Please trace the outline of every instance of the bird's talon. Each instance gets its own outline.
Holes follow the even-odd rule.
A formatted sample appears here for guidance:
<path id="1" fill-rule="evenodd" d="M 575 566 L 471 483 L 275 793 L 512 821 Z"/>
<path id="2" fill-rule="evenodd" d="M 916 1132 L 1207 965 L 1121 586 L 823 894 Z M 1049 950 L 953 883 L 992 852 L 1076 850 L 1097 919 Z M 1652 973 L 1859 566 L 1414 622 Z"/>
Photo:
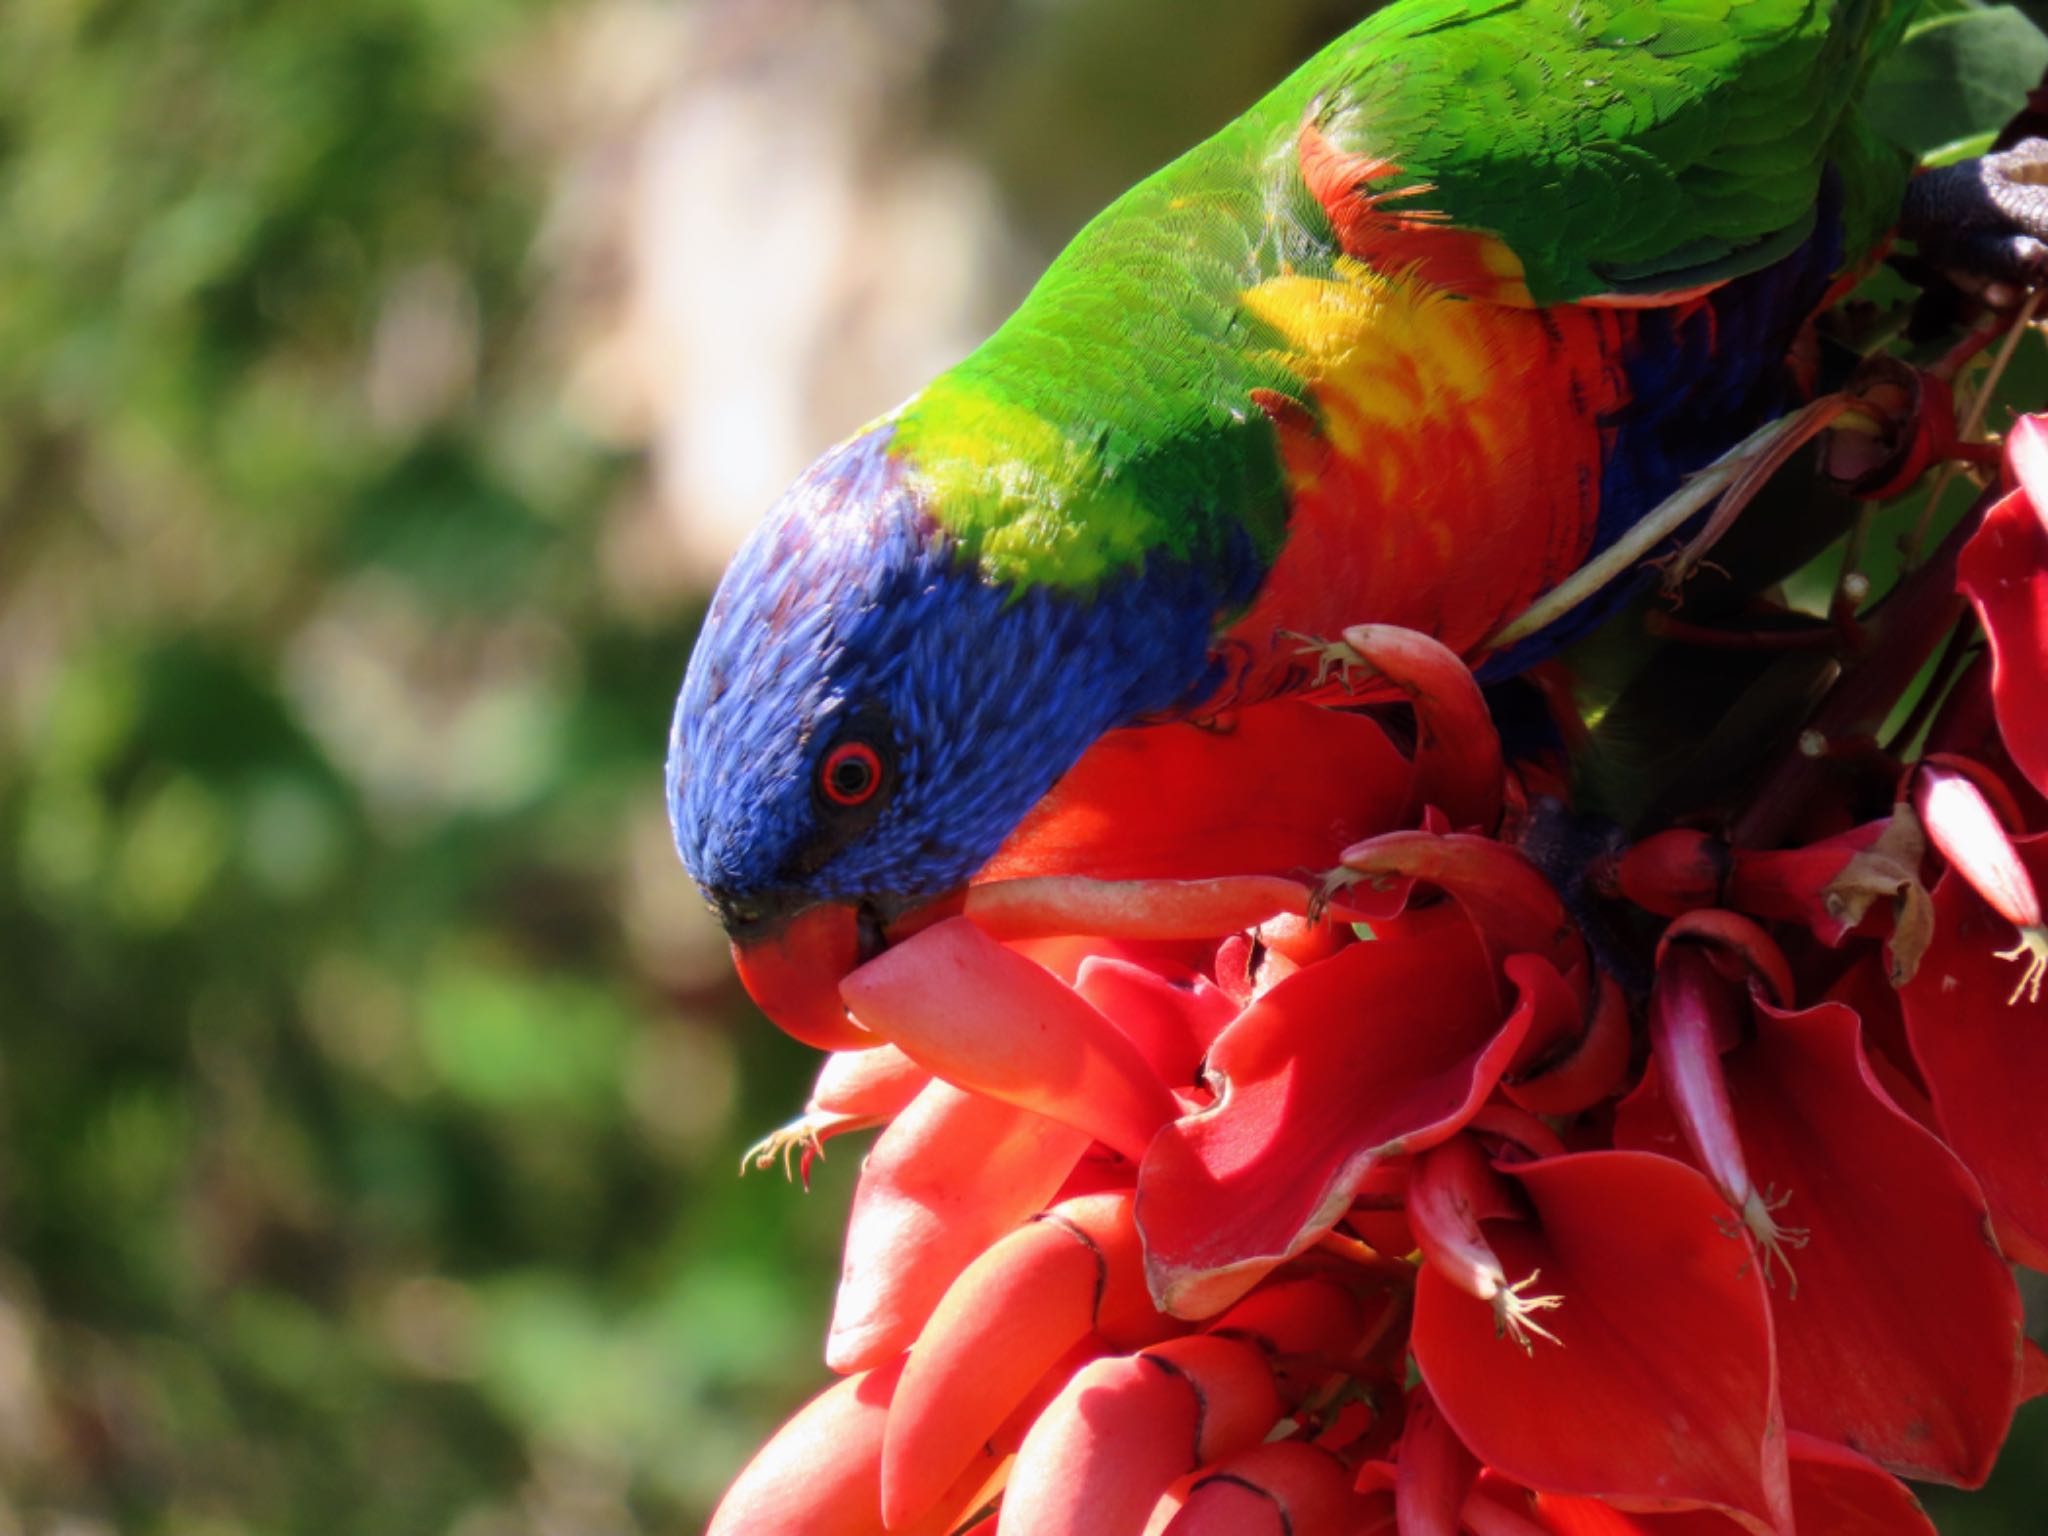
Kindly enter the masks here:
<path id="1" fill-rule="evenodd" d="M 1305 634 L 1285 630 L 1277 632 L 1279 638 L 1297 642 L 1296 656 L 1315 660 L 1317 668 L 1312 688 L 1321 690 L 1335 676 L 1347 694 L 1357 692 L 1357 674 L 1370 674 L 1373 670 L 1355 650 L 1343 641 L 1323 641 Z"/>

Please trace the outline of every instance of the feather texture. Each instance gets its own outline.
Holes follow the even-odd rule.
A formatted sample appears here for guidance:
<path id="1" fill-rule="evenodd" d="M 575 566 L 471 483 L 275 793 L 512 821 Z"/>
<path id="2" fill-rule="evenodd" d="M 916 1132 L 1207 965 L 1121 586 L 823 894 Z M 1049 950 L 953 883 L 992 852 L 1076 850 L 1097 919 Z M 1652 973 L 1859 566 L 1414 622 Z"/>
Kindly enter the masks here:
<path id="1" fill-rule="evenodd" d="M 1861 84 L 1912 8 L 1879 0 L 1400 0 L 1341 37 L 1235 122 L 1123 196 L 1081 232 L 1011 319 L 967 359 L 816 466 L 762 525 L 721 586 L 677 709 L 668 796 L 684 861 L 738 931 L 828 900 L 892 907 L 963 882 L 1099 735 L 1132 722 L 1204 717 L 1315 687 L 1284 631 L 1330 634 L 1361 621 L 1429 632 L 1498 676 L 1561 639 L 1555 630 L 1488 662 L 1485 638 L 1796 394 L 1787 357 L 1838 276 L 1868 257 L 1897 213 L 1906 165 L 1867 133 L 1855 108 Z M 821 764 L 850 730 L 880 755 L 888 793 L 851 810 L 820 791 Z"/>

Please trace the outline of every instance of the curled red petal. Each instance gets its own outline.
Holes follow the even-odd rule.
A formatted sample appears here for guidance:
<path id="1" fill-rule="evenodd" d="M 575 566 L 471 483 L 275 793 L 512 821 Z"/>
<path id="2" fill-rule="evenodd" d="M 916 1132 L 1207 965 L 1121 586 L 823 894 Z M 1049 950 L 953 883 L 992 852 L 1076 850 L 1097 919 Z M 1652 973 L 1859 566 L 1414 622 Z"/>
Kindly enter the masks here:
<path id="1" fill-rule="evenodd" d="M 1495 1155 L 1506 1161 L 1526 1161 L 1561 1155 L 1570 1150 L 1557 1132 L 1535 1114 L 1510 1103 L 1491 1102 L 1480 1109 L 1468 1123 L 1468 1131 L 1487 1145 L 1496 1149 Z"/>
<path id="2" fill-rule="evenodd" d="M 1682 914 L 1667 926 L 1656 948 L 1656 963 L 1661 967 L 1667 954 L 1683 940 L 1711 954 L 1722 974 L 1739 983 L 1754 982 L 1761 985 L 1768 1000 L 1789 1004 L 1794 998 L 1794 980 L 1789 962 L 1775 940 L 1759 924 L 1740 913 L 1723 909 L 1699 909 Z M 1734 1037 L 1728 1036 L 1723 1041 L 1724 1048 Z"/>
<path id="3" fill-rule="evenodd" d="M 1282 981 L 1254 1003 L 1216 1039 L 1207 1067 L 1218 1100 L 1161 1131 L 1139 1171 L 1138 1210 L 1153 1291 L 1163 1309 L 1184 1316 L 1209 1316 L 1240 1296 L 1264 1271 L 1313 1242 L 1340 1217 L 1375 1160 L 1442 1141 L 1481 1105 L 1519 1044 L 1527 1014 L 1502 1018 L 1483 951 L 1469 925 L 1446 908 L 1436 920 L 1394 939 L 1357 944 Z"/>
<path id="4" fill-rule="evenodd" d="M 1731 1206 L 1744 1211 L 1759 1200 L 1749 1169 L 1722 1068 L 1721 1041 L 1741 1035 L 1740 1018 L 1748 1013 L 1748 1003 L 1695 944 L 1676 944 L 1660 958 L 1648 1011 L 1652 1051 L 1664 1092 L 1691 1155 Z"/>
<path id="5" fill-rule="evenodd" d="M 1479 1462 L 1438 1411 L 1425 1387 L 1418 1386 L 1411 1392 L 1406 1421 L 1398 1453 L 1395 1489 L 1396 1507 L 1402 1536 L 1459 1536 L 1460 1514 L 1480 1472 Z"/>
<path id="6" fill-rule="evenodd" d="M 2048 522 L 2048 418 L 2039 413 L 2029 413 L 2016 420 L 2005 436 L 2006 462 L 2020 488 L 2033 505 L 2037 516 Z"/>
<path id="7" fill-rule="evenodd" d="M 2041 700 L 2048 697 L 2048 531 L 2039 508 L 2022 492 L 2013 492 L 1992 506 L 1961 552 L 1957 568 L 1959 589 L 1970 599 L 1990 640 L 1993 658 L 1992 695 L 2001 735 L 2012 759 L 2037 790 L 2048 793 L 2048 710 L 2041 709 Z"/>
<path id="8" fill-rule="evenodd" d="M 727 1491 L 709 1525 L 705 1536 L 885 1536 L 879 1497 L 879 1467 L 885 1423 L 902 1364 L 894 1362 L 836 1383 L 797 1412 L 754 1457 Z M 979 1454 L 922 1520 L 888 1528 L 889 1536 L 944 1536 L 981 1503 L 994 1478 L 1000 1475 L 1000 1455 L 987 1449 Z"/>
<path id="9" fill-rule="evenodd" d="M 886 1121 L 902 1111 L 931 1079 L 931 1074 L 906 1057 L 898 1048 L 884 1044 L 868 1049 L 835 1052 L 828 1056 L 816 1079 L 806 1107 L 807 1112 L 837 1115 L 871 1122 Z"/>
<path id="10" fill-rule="evenodd" d="M 1519 1203 L 1503 1176 L 1496 1172 L 1475 1140 L 1460 1134 L 1413 1156 L 1407 1181 L 1405 1211 L 1426 1263 L 1460 1291 L 1490 1305 L 1505 1292 L 1509 1283 L 1500 1261 L 1481 1228 L 1484 1220 L 1518 1213 Z"/>
<path id="11" fill-rule="evenodd" d="M 994 1243 L 953 1282 L 911 1350 L 890 1410 L 881 1468 L 882 1512 L 892 1528 L 913 1521 L 933 1508 L 1035 1387 L 1102 1323 L 1106 1299 L 1115 1315 L 1109 1325 L 1129 1331 L 1131 1296 L 1142 1298 L 1142 1276 L 1129 1195 L 1095 1195 L 1063 1202 Z M 1147 1307 L 1151 1342 L 1171 1327 Z"/>
<path id="12" fill-rule="evenodd" d="M 1925 898 L 1917 883 L 1924 842 L 1910 817 L 1867 823 L 1801 848 L 1771 850 L 1736 849 L 1724 887 L 1725 905 L 1752 917 L 1802 924 L 1825 944 L 1838 948 L 1851 933 L 1879 934 L 1890 924 L 1895 946 L 1918 942 L 1916 927 Z"/>
<path id="13" fill-rule="evenodd" d="M 1343 641 L 1381 675 L 1399 687 L 1414 706 L 1417 731 L 1413 784 L 1407 808 L 1411 815 L 1432 804 L 1444 811 L 1453 825 L 1491 831 L 1500 818 L 1505 772 L 1498 732 L 1476 679 L 1457 653 L 1425 633 L 1392 625 L 1367 624 L 1345 629 Z"/>
<path id="14" fill-rule="evenodd" d="M 1563 970 L 1580 961 L 1582 947 L 1555 888 L 1537 867 L 1504 843 L 1472 834 L 1403 830 L 1378 835 L 1345 849 L 1341 861 L 1352 876 L 1399 886 L 1400 881 L 1421 880 L 1441 887 L 1461 906 L 1496 955 L 1527 953 L 1541 955 Z M 1392 915 L 1369 908 L 1365 893 L 1355 884 L 1343 887 L 1335 903 L 1360 905 L 1369 915 Z"/>
<path id="15" fill-rule="evenodd" d="M 1800 1536 L 1937 1536 L 1934 1527 L 1909 1488 L 1851 1450 L 1811 1436 L 1795 1433 L 1789 1436 L 1791 1498 Z M 1736 1536 L 1740 1528 L 1732 1519 L 1710 1511 L 1663 1514 L 1625 1514 L 1596 1500 L 1542 1495 L 1536 1500 L 1543 1527 L 1554 1536 Z M 1475 1528 L 1474 1536 L 1491 1536 Z"/>
<path id="16" fill-rule="evenodd" d="M 1930 1098 L 1911 1051 L 1898 989 L 1888 978 L 1882 955 L 1873 952 L 1862 955 L 1829 986 L 1823 1001 L 1842 1003 L 1855 1011 L 1862 1026 L 1862 1043 L 1874 1074 L 1889 1099 L 1924 1126 L 1940 1134 Z"/>
<path id="17" fill-rule="evenodd" d="M 1311 920 L 1304 916 L 1288 914 L 1270 919 L 1258 926 L 1258 942 L 1267 950 L 1282 954 L 1299 965 L 1311 964 L 1326 958 L 1356 941 L 1349 925 L 1325 919 Z"/>
<path id="18" fill-rule="evenodd" d="M 1367 1524 L 1372 1506 L 1351 1491 L 1349 1474 L 1335 1456 L 1310 1444 L 1283 1441 L 1251 1448 L 1208 1469 L 1194 1482 L 1178 1512 L 1164 1528 L 1162 1536 L 1351 1536 Z"/>
<path id="19" fill-rule="evenodd" d="M 879 1460 L 888 1406 L 902 1368 L 901 1360 L 839 1381 L 802 1408 L 757 1453 L 727 1491 L 711 1521 L 706 1536 L 864 1536 L 883 1531 L 879 1499 Z"/>
<path id="20" fill-rule="evenodd" d="M 1072 1126 L 1136 1161 L 1158 1128 L 1173 1118 L 1178 1108 L 1137 1047 L 1096 1010 L 1044 968 L 998 944 L 965 918 L 953 918 L 925 930 L 864 965 L 842 982 L 842 993 L 858 1018 L 942 1079 Z"/>
<path id="21" fill-rule="evenodd" d="M 1722 1060 L 1752 1175 L 1786 1197 L 1785 1217 L 1805 1229 L 1807 1240 L 1797 1257 L 1799 1286 L 1773 1289 L 1782 1396 L 1788 1425 L 1851 1446 L 1900 1475 L 1971 1486 L 1984 1481 L 2003 1441 L 2015 1406 L 2023 1317 L 2010 1271 L 1987 1237 L 1983 1200 L 1972 1177 L 1940 1141 L 1886 1098 L 1861 1047 L 1859 1020 L 1843 1005 L 1825 1005 L 1796 1015 L 1763 1009 L 1755 1037 Z M 1677 1133 L 1669 1110 L 1653 1083 L 1623 1106 L 1614 1133 L 1619 1144 L 1666 1151 Z"/>
<path id="22" fill-rule="evenodd" d="M 1672 829 L 1651 836 L 1627 849 L 1616 862 L 1614 879 L 1621 894 L 1634 904 L 1658 915 L 1673 916 L 1695 908 L 1721 905 L 1722 886 L 1730 869 L 1731 851 L 1723 841 L 1704 832 L 1687 829 Z"/>
<path id="23" fill-rule="evenodd" d="M 1136 1536 L 1171 1483 L 1199 1466 L 1255 1446 L 1278 1416 L 1279 1406 L 1262 1356 L 1254 1346 L 1207 1335 L 1164 1343 L 1134 1355 L 1099 1359 L 1076 1373 L 1033 1425 L 1019 1450 L 1005 1493 L 1004 1525 L 1040 1536 Z"/>
<path id="24" fill-rule="evenodd" d="M 1485 1472 L 1468 1497 L 1459 1517 L 1470 1536 L 1551 1536 L 1533 1513 L 1534 1495 L 1494 1473 Z"/>
<path id="25" fill-rule="evenodd" d="M 1794 1511 L 1802 1536 L 1936 1536 L 1934 1527 L 1910 1489 L 1867 1458 L 1827 1439 L 1794 1431 L 1788 1438 Z"/>
<path id="26" fill-rule="evenodd" d="M 1252 873 L 1284 874 L 1327 867 L 1347 842 L 1401 823 L 1411 768 L 1374 720 L 1283 699 L 1240 710 L 1226 732 L 1183 723 L 1116 730 L 1102 737 L 1034 808 L 977 878 L 987 880 L 1078 874 L 1103 879 L 1196 879 Z"/>
<path id="27" fill-rule="evenodd" d="M 1776 1392 L 1770 1313 L 1747 1249 L 1722 1234 L 1725 1206 L 1701 1174 L 1670 1159 L 1634 1152 L 1588 1152 L 1507 1168 L 1531 1200 L 1533 1221 L 1489 1223 L 1487 1234 L 1510 1273 L 1541 1272 L 1543 1285 L 1563 1299 L 1544 1319 L 1562 1343 L 1525 1351 L 1496 1334 L 1493 1312 L 1426 1267 L 1418 1277 L 1412 1345 L 1423 1376 L 1445 1417 L 1483 1462 L 1528 1487 L 1666 1507 L 1707 1504 L 1728 1510 L 1754 1531 L 1790 1531 L 1784 1439 Z"/>
<path id="28" fill-rule="evenodd" d="M 1210 1332 L 1253 1340 L 1272 1356 L 1313 1355 L 1340 1362 L 1350 1355 L 1365 1328 L 1365 1311 L 1347 1286 L 1328 1276 L 1312 1275 L 1263 1285 L 1218 1317 L 1209 1327 Z"/>
<path id="29" fill-rule="evenodd" d="M 950 1284 L 983 1249 L 1052 1199 L 1088 1145 L 1085 1135 L 1035 1114 L 934 1081 L 879 1137 L 862 1168 L 848 1222 L 844 1261 L 826 1353 L 827 1366 L 842 1372 L 864 1369 L 899 1354 L 913 1342 Z"/>
<path id="30" fill-rule="evenodd" d="M 1972 776 L 1942 764 L 1922 762 L 1912 775 L 1912 801 L 1931 842 L 1944 858 L 2000 915 L 2021 928 L 2039 928 L 2043 921 L 2042 907 L 2032 879 L 2018 858 L 1999 815 Z"/>
<path id="31" fill-rule="evenodd" d="M 1632 1037 L 1626 997 L 1612 978 L 1602 974 L 1586 1010 L 1583 1030 L 1576 1043 L 1527 1064 L 1520 1076 L 1502 1079 L 1501 1092 L 1513 1103 L 1535 1114 L 1570 1115 L 1586 1110 L 1615 1092 L 1622 1084 L 1628 1065 Z"/>
<path id="32" fill-rule="evenodd" d="M 1528 1072 L 1536 1063 L 1550 1061 L 1582 1039 L 1585 1026 L 1584 999 L 1548 959 L 1533 954 L 1509 956 L 1502 969 L 1516 989 L 1516 1009 L 1529 1012 L 1529 1022 L 1515 1060 L 1509 1068 L 1510 1078 Z"/>
<path id="33" fill-rule="evenodd" d="M 1202 1407 L 1192 1466 L 1209 1464 L 1260 1443 L 1280 1415 L 1281 1406 L 1265 1351 L 1253 1344 L 1211 1335 L 1192 1335 L 1149 1346 L 1143 1357 L 1178 1374 L 1196 1392 Z"/>
<path id="34" fill-rule="evenodd" d="M 1899 993 L 1914 1057 L 1928 1088 L 1944 1138 L 1980 1182 L 1991 1205 L 1999 1241 L 2008 1256 L 2037 1269 L 2048 1268 L 2048 1116 L 2048 1005 L 2015 993 L 2014 927 L 1988 906 L 1953 870 L 1943 876 L 1934 893 L 1935 934 L 1916 975 Z M 2036 885 L 2048 878 L 2048 834 L 2017 840 L 2015 850 Z"/>
<path id="35" fill-rule="evenodd" d="M 1207 1041 L 1236 1010 L 1225 994 L 1205 979 L 1192 975 L 1173 979 L 1151 969 L 1120 960 L 1103 958 L 1084 961 L 1075 982 L 1075 991 L 1111 1021 L 1137 1047 L 1162 1083 L 1174 1086 L 1190 1084 Z"/>

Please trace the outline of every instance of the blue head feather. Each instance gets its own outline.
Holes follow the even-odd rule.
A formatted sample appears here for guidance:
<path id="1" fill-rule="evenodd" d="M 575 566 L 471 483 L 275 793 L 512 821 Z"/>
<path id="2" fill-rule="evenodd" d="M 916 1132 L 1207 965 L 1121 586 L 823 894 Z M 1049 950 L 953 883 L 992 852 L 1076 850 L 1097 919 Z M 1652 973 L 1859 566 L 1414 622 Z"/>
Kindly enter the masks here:
<path id="1" fill-rule="evenodd" d="M 991 584 L 918 502 L 884 422 L 825 455 L 777 504 L 743 547 L 718 589 L 687 671 L 671 731 L 667 795 L 676 844 L 689 871 L 734 927 L 824 901 L 872 900 L 885 909 L 954 888 L 987 859 L 1029 808 L 1104 730 L 1181 702 L 1208 682 L 1210 633 L 1219 608 L 1242 595 L 1244 573 L 1226 583 L 1188 566 L 1160 561 L 1085 594 Z M 818 788 L 823 757 L 851 732 L 880 743 L 888 766 L 877 810 L 850 813 L 825 801 Z"/>

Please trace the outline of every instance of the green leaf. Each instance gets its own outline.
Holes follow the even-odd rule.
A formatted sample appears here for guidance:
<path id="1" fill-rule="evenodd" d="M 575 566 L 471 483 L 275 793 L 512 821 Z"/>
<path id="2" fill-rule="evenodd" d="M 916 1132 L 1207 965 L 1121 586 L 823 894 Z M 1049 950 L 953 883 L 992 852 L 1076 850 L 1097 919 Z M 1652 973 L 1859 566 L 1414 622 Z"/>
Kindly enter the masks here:
<path id="1" fill-rule="evenodd" d="M 2027 95 L 2048 68 L 2048 35 L 2015 6 L 1996 6 L 1937 14 L 1916 25 L 1900 48 L 1876 70 L 1865 101 L 1868 117 L 1882 134 L 1919 156 L 1997 130 L 2024 105 Z"/>

